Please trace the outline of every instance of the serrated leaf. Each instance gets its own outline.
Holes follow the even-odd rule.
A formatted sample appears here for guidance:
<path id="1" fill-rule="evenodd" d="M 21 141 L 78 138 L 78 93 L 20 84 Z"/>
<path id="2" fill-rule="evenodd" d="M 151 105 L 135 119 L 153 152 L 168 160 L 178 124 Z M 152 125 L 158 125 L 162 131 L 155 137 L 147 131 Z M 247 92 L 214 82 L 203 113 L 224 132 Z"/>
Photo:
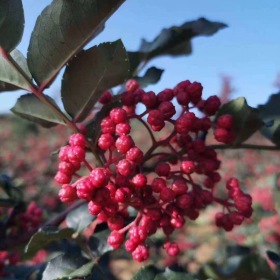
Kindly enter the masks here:
<path id="1" fill-rule="evenodd" d="M 49 244 L 54 241 L 57 241 L 63 239 L 70 239 L 75 231 L 73 229 L 69 228 L 60 229 L 56 227 L 46 227 L 42 228 L 32 236 L 25 248 L 25 253 L 29 254 L 28 255 L 28 256 L 32 256 L 39 251 L 39 250 L 44 248 Z"/>
<path id="2" fill-rule="evenodd" d="M 111 43 L 104 43 L 97 46 L 93 47 L 86 51 L 81 52 L 77 57 L 72 60 L 66 68 L 63 78 L 62 85 L 62 100 L 66 111 L 77 121 L 83 120 L 89 113 L 104 91 L 122 83 L 129 77 L 129 63 L 126 51 L 120 39 Z"/>
<path id="3" fill-rule="evenodd" d="M 24 26 L 24 13 L 22 4 L 22 0 L 1 0 L 0 3 L 0 48 L 4 49 L 8 53 L 15 49 L 20 42 L 23 34 Z"/>
<path id="4" fill-rule="evenodd" d="M 146 56 L 146 54 L 141 52 L 131 52 L 129 51 L 127 52 L 128 56 L 130 65 L 130 69 L 131 77 L 134 77 L 137 73 L 137 69 L 141 62 L 145 60 Z"/>
<path id="5" fill-rule="evenodd" d="M 67 227 L 74 229 L 77 232 L 81 232 L 93 222 L 96 218 L 96 217 L 89 214 L 87 204 L 83 204 L 74 210 L 69 213 L 66 217 L 66 221 Z"/>
<path id="6" fill-rule="evenodd" d="M 200 18 L 194 21 L 186 22 L 180 26 L 172 26 L 172 27 L 163 29 L 157 37 L 153 41 L 149 42 L 144 39 L 143 38 L 139 50 L 136 52 L 128 52 L 131 66 L 131 73 L 134 73 L 136 69 L 137 69 L 141 62 L 149 60 L 158 56 L 164 55 L 177 56 L 183 55 L 187 55 L 191 54 L 192 50 L 191 43 L 191 39 L 198 36 L 209 36 L 214 34 L 221 29 L 222 29 L 228 26 L 223 23 L 210 21 L 204 18 Z"/>
<path id="7" fill-rule="evenodd" d="M 280 93 L 278 93 L 270 96 L 267 102 L 263 105 L 259 105 L 258 107 L 260 114 L 260 116 L 263 120 L 265 122 L 273 120 L 274 121 L 272 126 L 270 127 L 264 127 L 260 130 L 263 135 L 269 139 L 274 143 L 277 145 L 280 145 Z"/>
<path id="8" fill-rule="evenodd" d="M 238 98 L 225 104 L 218 110 L 217 118 L 223 114 L 229 114 L 233 116 L 234 122 L 234 126 L 233 128 L 236 135 L 236 138 L 233 144 L 236 145 L 240 144 L 246 140 L 252 135 L 259 129 L 263 126 L 263 122 L 259 115 L 259 111 L 254 108 L 249 106 L 245 98 Z"/>
<path id="9" fill-rule="evenodd" d="M 77 277 L 82 278 L 88 276 L 91 272 L 96 264 L 95 265 L 92 261 L 90 262 L 89 262 L 85 264 L 79 268 L 68 275 L 68 279 L 79 278 Z"/>
<path id="10" fill-rule="evenodd" d="M 102 31 L 107 20 L 119 7 L 125 0 L 77 0 L 73 1 L 65 0 L 54 0 L 50 5 L 46 7 L 38 18 L 34 29 L 32 33 L 28 50 L 27 60 L 32 74 L 36 82 L 44 88 L 50 84 L 64 65 L 82 49 L 85 45 Z"/>
<path id="11" fill-rule="evenodd" d="M 117 107 L 121 107 L 122 105 L 120 101 L 120 96 L 116 95 L 118 96 L 114 96 L 112 101 L 104 105 L 103 106 L 95 115 L 93 119 L 86 125 L 87 129 L 87 137 L 93 139 L 94 143 L 94 145 L 96 144 L 101 133 L 101 123 L 104 118 L 109 115 L 109 113 L 112 109 Z"/>
<path id="12" fill-rule="evenodd" d="M 146 266 L 137 271 L 137 272 L 132 279 L 133 280 L 154 280 L 156 276 L 160 271 L 154 266 L 152 265 L 148 265 L 150 266 Z"/>
<path id="13" fill-rule="evenodd" d="M 12 90 L 23 89 L 29 91 L 31 86 L 30 86 L 32 78 L 27 65 L 26 59 L 21 52 L 17 50 L 13 50 L 10 55 L 13 60 L 20 66 L 25 73 L 29 80 L 26 80 L 18 71 L 14 65 L 9 62 L 0 54 L 0 92 L 8 90 L 8 91 Z"/>
<path id="14" fill-rule="evenodd" d="M 83 258 L 83 257 L 79 255 L 67 254 L 62 254 L 50 260 L 47 265 L 45 271 L 44 269 L 42 280 L 46 280 L 65 279 L 63 278 L 70 279 L 67 277 L 76 270 L 78 269 L 87 263 L 87 260 Z M 75 278 L 73 277 L 74 278 L 69 278 L 71 279 Z"/>
<path id="15" fill-rule="evenodd" d="M 53 110 L 46 105 L 35 96 L 36 95 L 30 94 L 25 94 L 20 97 L 17 101 L 15 105 L 11 110 L 12 112 L 21 117 L 37 123 L 43 126 L 44 127 L 52 127 L 57 125 L 58 124 L 65 124 L 63 120 L 58 117 L 53 111 Z M 47 96 L 45 96 L 46 98 L 56 106 L 57 106 L 55 102 L 51 97 Z"/>
<path id="16" fill-rule="evenodd" d="M 277 253 L 270 251 L 268 251 L 266 252 L 269 259 L 271 261 L 278 266 L 280 266 L 280 258 L 279 254 L 275 254 Z"/>
<path id="17" fill-rule="evenodd" d="M 150 67 L 142 77 L 135 77 L 135 81 L 136 79 L 140 85 L 141 88 L 143 88 L 151 84 L 155 84 L 160 80 L 161 76 L 164 71 L 164 70 L 154 67 Z"/>
<path id="18" fill-rule="evenodd" d="M 109 235 L 111 232 L 110 230 L 106 230 L 96 233 L 95 233 L 90 237 L 88 241 L 88 245 L 92 252 L 92 253 L 95 257 L 99 257 L 110 251 L 114 250 L 113 249 L 107 242 L 107 239 Z"/>

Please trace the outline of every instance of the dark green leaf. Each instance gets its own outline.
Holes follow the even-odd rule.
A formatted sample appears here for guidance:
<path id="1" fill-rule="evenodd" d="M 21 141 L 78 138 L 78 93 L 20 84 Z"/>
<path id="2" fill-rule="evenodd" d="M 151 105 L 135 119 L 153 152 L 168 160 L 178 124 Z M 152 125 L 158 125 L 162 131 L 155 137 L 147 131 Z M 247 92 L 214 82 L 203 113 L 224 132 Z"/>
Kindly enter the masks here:
<path id="1" fill-rule="evenodd" d="M 101 110 L 97 112 L 92 121 L 91 121 L 86 125 L 87 129 L 87 137 L 93 139 L 94 143 L 95 144 L 96 144 L 101 133 L 101 123 L 104 118 L 109 115 L 109 113 L 112 109 L 117 107 L 121 107 L 122 105 L 120 101 L 120 96 L 114 96 L 113 100 L 110 102 L 104 105 L 103 106 Z"/>
<path id="2" fill-rule="evenodd" d="M 89 214 L 87 204 L 83 204 L 74 210 L 69 213 L 66 217 L 66 223 L 68 227 L 73 229 L 77 232 L 81 232 L 93 222 L 96 218 L 96 217 Z"/>
<path id="3" fill-rule="evenodd" d="M 263 105 L 259 105 L 258 108 L 260 112 L 260 116 L 263 120 L 265 122 L 273 120 L 274 121 L 272 126 L 270 127 L 264 127 L 261 129 L 261 133 L 270 140 L 277 145 L 280 145 L 280 93 L 278 93 L 270 96 L 269 100 Z"/>
<path id="4" fill-rule="evenodd" d="M 25 253 L 26 253 L 30 256 L 32 256 L 39 251 L 39 250 L 44 248 L 49 244 L 54 241 L 60 240 L 63 239 L 70 239 L 75 231 L 73 229 L 69 228 L 59 229 L 56 227 L 44 227 L 46 228 L 41 228 L 38 232 L 33 235 L 28 243 L 25 248 Z"/>
<path id="5" fill-rule="evenodd" d="M 21 202 L 23 197 L 22 191 L 18 188 L 13 186 L 11 179 L 7 175 L 1 174 L 0 179 L 0 186 L 8 196 L 11 200 L 9 201 L 12 202 L 12 201 L 16 203 L 19 202 Z"/>
<path id="6" fill-rule="evenodd" d="M 3 91 L 8 91 L 20 89 L 24 89 L 29 91 L 31 86 L 30 86 L 32 78 L 27 65 L 26 59 L 23 55 L 22 53 L 17 50 L 13 50 L 10 55 L 11 55 L 11 59 L 20 66 L 25 73 L 28 78 L 28 80 L 25 79 L 18 71 L 14 65 L 10 63 L 0 54 L 0 92 Z"/>
<path id="7" fill-rule="evenodd" d="M 69 275 L 74 272 L 81 267 L 87 263 L 87 260 L 83 258 L 83 257 L 79 255 L 67 254 L 62 254 L 50 260 L 47 265 L 45 271 L 44 269 L 42 280 L 47 280 L 64 279 L 64 278 L 68 279 L 72 279 L 76 277 L 73 277 L 69 278 Z"/>
<path id="8" fill-rule="evenodd" d="M 279 254 L 275 254 L 277 253 L 270 251 L 265 252 L 267 253 L 267 255 L 270 260 L 271 261 L 278 266 L 280 266 L 280 258 Z"/>
<path id="9" fill-rule="evenodd" d="M 233 145 L 238 145 L 246 140 L 252 135 L 260 128 L 263 126 L 263 122 L 260 118 L 258 110 L 249 106 L 245 98 L 238 98 L 222 106 L 219 111 L 217 117 L 223 114 L 229 114 L 233 116 L 234 120 L 234 131 L 236 135 L 236 138 Z"/>
<path id="10" fill-rule="evenodd" d="M 21 89 L 13 85 L 3 82 L 0 81 L 0 92 L 13 91 Z"/>
<path id="11" fill-rule="evenodd" d="M 227 259 L 227 267 L 222 267 L 212 263 L 212 264 L 205 265 L 202 269 L 203 269 L 204 273 L 203 275 L 207 276 L 216 280 L 236 279 L 241 280 L 253 280 L 257 279 L 276 280 L 276 276 L 270 267 L 265 259 L 257 255 L 253 254 L 250 254 L 245 257 L 241 258 L 242 257 L 232 257 Z"/>
<path id="12" fill-rule="evenodd" d="M 153 279 L 156 280 L 196 280 L 192 276 L 187 273 L 183 272 L 175 272 L 171 270 L 168 268 L 166 268 L 165 272 L 159 274 Z M 144 278 L 142 279 L 144 280 Z"/>
<path id="13" fill-rule="evenodd" d="M 0 48 L 4 49 L 8 53 L 14 49 L 20 43 L 22 36 L 24 28 L 24 13 L 22 4 L 22 0 L 1 0 L 0 3 Z"/>
<path id="14" fill-rule="evenodd" d="M 94 233 L 89 239 L 88 244 L 92 252 L 95 257 L 99 257 L 108 252 L 112 250 L 112 247 L 107 243 L 107 239 L 109 235 L 111 232 L 110 230 L 106 230 L 96 233 Z"/>
<path id="15" fill-rule="evenodd" d="M 36 82 L 44 88 L 50 84 L 64 65 L 82 49 L 85 45 L 102 31 L 107 20 L 119 7 L 125 0 L 77 0 L 73 1 L 65 0 L 54 0 L 50 5 L 46 7 L 38 18 L 34 29 L 32 33 L 28 51 L 28 64 Z"/>
<path id="16" fill-rule="evenodd" d="M 69 280 L 70 279 L 77 278 L 82 278 L 87 276 L 92 272 L 93 268 L 96 264 L 95 265 L 92 261 L 90 262 L 89 262 L 85 264 L 79 268 L 68 275 Z"/>
<path id="17" fill-rule="evenodd" d="M 163 29 L 159 35 L 152 41 L 148 42 L 143 38 L 138 52 L 129 52 L 129 56 L 131 67 L 131 73 L 135 73 L 135 70 L 139 67 L 140 63 L 151 59 L 158 56 L 165 55 L 176 56 L 185 55 L 189 55 L 192 51 L 191 43 L 191 39 L 198 36 L 208 36 L 212 35 L 221 29 L 222 29 L 228 26 L 224 24 L 219 22 L 213 22 L 208 20 L 204 18 L 200 18 L 194 21 L 186 22 L 180 26 L 174 26 L 167 29 Z"/>
<path id="18" fill-rule="evenodd" d="M 164 70 L 154 67 L 152 67 L 148 69 L 144 75 L 144 76 L 135 78 L 138 82 L 139 83 L 141 88 L 143 88 L 151 84 L 155 84 L 159 81 Z"/>
<path id="19" fill-rule="evenodd" d="M 11 110 L 12 112 L 21 117 L 37 123 L 43 126 L 44 127 L 50 127 L 54 126 L 58 124 L 65 124 L 63 120 L 58 117 L 53 111 L 52 109 L 51 109 L 36 97 L 35 95 L 31 94 L 25 94 L 20 97 L 17 101 L 15 105 Z M 55 102 L 51 97 L 47 96 L 45 96 L 46 98 L 56 106 Z"/>
<path id="20" fill-rule="evenodd" d="M 131 77 L 135 77 L 133 76 L 137 75 L 137 69 L 141 62 L 145 60 L 146 56 L 146 54 L 141 52 L 127 52 L 129 59 L 130 67 L 130 71 Z"/>
<path id="21" fill-rule="evenodd" d="M 89 276 L 84 279 L 86 280 L 114 280 L 117 278 L 108 275 L 105 273 L 100 265 L 96 263 L 97 264 L 94 264 L 93 268 L 90 275 Z"/>
<path id="22" fill-rule="evenodd" d="M 154 280 L 156 276 L 160 271 L 154 266 L 153 265 L 149 265 L 144 267 L 139 270 L 138 271 L 132 279 L 133 280 Z"/>
<path id="23" fill-rule="evenodd" d="M 89 49 L 89 50 L 81 52 L 77 57 L 72 60 L 66 68 L 63 78 L 62 87 L 62 100 L 65 108 L 68 113 L 77 120 L 80 121 L 86 117 L 105 90 L 109 89 L 122 83 L 129 77 L 129 64 L 127 54 L 121 40 L 119 40 L 112 43 L 104 43 Z"/>

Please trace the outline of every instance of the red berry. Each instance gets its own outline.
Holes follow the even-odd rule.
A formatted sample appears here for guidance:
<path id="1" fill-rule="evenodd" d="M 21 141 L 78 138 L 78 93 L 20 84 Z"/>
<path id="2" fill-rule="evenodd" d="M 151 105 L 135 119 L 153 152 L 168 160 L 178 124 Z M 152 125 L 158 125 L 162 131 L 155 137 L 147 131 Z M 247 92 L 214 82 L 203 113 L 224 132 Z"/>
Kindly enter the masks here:
<path id="1" fill-rule="evenodd" d="M 165 247 L 166 249 L 166 251 L 169 256 L 177 256 L 179 254 L 180 250 L 178 246 L 179 245 L 173 242 L 171 243 L 167 243 L 169 244 Z"/>
<path id="2" fill-rule="evenodd" d="M 146 109 L 150 109 L 155 108 L 158 103 L 157 100 L 157 98 L 154 92 L 152 91 L 150 91 L 146 93 L 141 96 L 141 102 L 148 108 Z"/>
<path id="3" fill-rule="evenodd" d="M 224 114 L 219 117 L 217 121 L 217 125 L 221 128 L 228 129 L 228 130 L 232 128 L 233 124 L 233 119 L 232 115 L 228 114 Z"/>
<path id="4" fill-rule="evenodd" d="M 186 174 L 192 174 L 195 170 L 196 169 L 195 165 L 193 161 L 183 161 L 182 163 L 181 161 L 181 165 L 180 167 L 182 172 Z"/>
<path id="5" fill-rule="evenodd" d="M 131 79 L 127 80 L 127 81 L 125 85 L 126 90 L 129 91 L 133 92 L 137 90 L 139 87 L 139 83 L 134 79 Z"/>
<path id="6" fill-rule="evenodd" d="M 142 151 L 137 147 L 132 147 L 134 148 L 129 149 L 126 154 L 126 159 L 127 159 L 137 164 L 141 163 L 143 159 L 144 156 Z"/>
<path id="7" fill-rule="evenodd" d="M 142 262 L 149 258 L 149 252 L 147 248 L 144 244 L 139 244 L 141 245 L 138 245 L 136 249 L 132 252 L 132 255 L 133 259 L 139 262 Z"/>
<path id="8" fill-rule="evenodd" d="M 112 95 L 110 91 L 108 90 L 106 91 L 105 91 L 99 99 L 98 101 L 102 104 L 106 104 L 110 102 L 112 99 Z"/>
<path id="9" fill-rule="evenodd" d="M 70 175 L 68 175 L 59 171 L 58 171 L 55 176 L 54 179 L 57 183 L 62 184 L 69 184 L 71 182 L 72 176 Z"/>
<path id="10" fill-rule="evenodd" d="M 196 104 L 201 100 L 202 92 L 203 88 L 201 84 L 197 82 L 193 82 L 187 86 L 187 93 L 188 91 L 190 101 L 194 104 Z"/>
<path id="11" fill-rule="evenodd" d="M 165 120 L 169 119 L 176 114 L 176 110 L 174 105 L 169 101 L 165 101 L 161 103 L 158 108 L 161 113 L 162 113 L 163 117 Z"/>
<path id="12" fill-rule="evenodd" d="M 108 183 L 109 179 L 109 177 L 105 169 L 103 168 L 96 168 L 91 171 L 89 178 L 92 184 L 95 188 L 99 188 L 103 187 Z"/>
<path id="13" fill-rule="evenodd" d="M 118 172 L 120 172 L 118 173 L 124 176 L 128 176 L 132 174 L 134 170 L 134 165 L 128 160 L 124 159 L 124 160 L 119 161 L 116 167 Z"/>
<path id="14" fill-rule="evenodd" d="M 64 184 L 60 190 L 58 195 L 60 199 L 63 203 L 70 203 L 74 201 L 78 198 L 76 192 L 76 188 L 68 184 Z"/>
<path id="15" fill-rule="evenodd" d="M 91 178 L 84 178 L 83 180 L 79 181 L 79 182 L 76 186 L 77 192 L 77 196 L 82 199 L 89 200 L 87 201 L 91 200 L 95 192 L 95 188 L 92 183 L 90 179 Z"/>
<path id="16" fill-rule="evenodd" d="M 133 185 L 134 186 L 138 188 L 140 188 L 144 187 L 147 183 L 147 179 L 145 175 L 141 174 L 136 174 L 132 179 L 131 181 Z"/>
<path id="17" fill-rule="evenodd" d="M 218 110 L 221 104 L 220 100 L 217 96 L 213 95 L 215 96 L 210 96 L 205 102 L 204 107 L 204 111 L 207 115 L 211 116 L 215 114 Z"/>
<path id="18" fill-rule="evenodd" d="M 79 133 L 75 133 L 77 134 L 72 134 L 69 139 L 69 143 L 72 147 L 77 146 L 82 147 L 80 148 L 84 148 L 86 144 L 86 140 L 84 136 L 85 135 L 83 135 Z"/>
<path id="19" fill-rule="evenodd" d="M 125 110 L 121 108 L 115 108 L 110 111 L 110 116 L 111 118 L 115 123 L 116 124 L 125 122 L 127 119 L 127 114 Z"/>
<path id="20" fill-rule="evenodd" d="M 99 137 L 98 142 L 98 144 L 99 148 L 103 150 L 107 150 L 113 145 L 115 141 L 112 135 L 108 133 L 104 134 L 103 134 Z"/>
<path id="21" fill-rule="evenodd" d="M 173 90 L 171 89 L 166 89 L 158 93 L 157 98 L 158 102 L 172 101 L 171 100 L 173 99 L 174 95 Z"/>
<path id="22" fill-rule="evenodd" d="M 116 125 L 113 120 L 109 117 L 104 118 L 101 122 L 101 130 L 103 134 L 110 133 L 108 134 L 113 134 L 115 133 Z"/>
<path id="23" fill-rule="evenodd" d="M 170 173 L 171 168 L 169 164 L 167 163 L 159 163 L 156 168 L 155 171 L 158 175 L 159 176 L 161 176 L 168 177 Z"/>
<path id="24" fill-rule="evenodd" d="M 131 128 L 129 124 L 130 123 L 120 123 L 116 125 L 116 129 L 115 130 L 117 135 L 126 135 L 130 133 Z"/>
<path id="25" fill-rule="evenodd" d="M 117 249 L 121 246 L 124 241 L 125 237 L 124 234 L 120 233 L 117 231 L 113 231 L 113 233 L 112 231 L 108 237 L 107 241 L 109 245 L 115 249 Z"/>
<path id="26" fill-rule="evenodd" d="M 115 143 L 115 145 L 119 152 L 124 153 L 125 153 L 131 148 L 135 145 L 135 144 L 132 138 L 128 135 L 123 135 L 118 137 Z"/>
<path id="27" fill-rule="evenodd" d="M 116 215 L 108 219 L 107 223 L 110 230 L 121 230 L 119 229 L 123 228 L 125 222 L 123 216 L 119 214 L 116 214 Z"/>
<path id="28" fill-rule="evenodd" d="M 95 204 L 93 201 L 90 201 L 88 204 L 88 209 L 90 214 L 95 216 L 99 214 L 101 212 L 102 208 L 102 206 L 100 205 Z"/>

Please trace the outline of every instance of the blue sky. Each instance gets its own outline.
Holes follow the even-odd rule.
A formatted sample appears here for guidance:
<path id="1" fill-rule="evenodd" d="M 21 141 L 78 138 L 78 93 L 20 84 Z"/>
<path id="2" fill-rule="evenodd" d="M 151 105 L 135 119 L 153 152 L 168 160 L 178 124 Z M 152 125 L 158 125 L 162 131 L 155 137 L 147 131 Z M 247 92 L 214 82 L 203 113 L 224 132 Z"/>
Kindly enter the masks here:
<path id="1" fill-rule="evenodd" d="M 112 41 L 121 38 L 128 50 L 137 50 L 141 37 L 151 41 L 160 32 L 162 28 L 174 25 L 180 25 L 186 21 L 194 20 L 200 17 L 205 17 L 210 20 L 223 22 L 230 26 L 211 37 L 200 37 L 193 40 L 193 55 L 176 58 L 162 57 L 154 60 L 148 65 L 165 69 L 161 81 L 156 85 L 148 87 L 152 90 L 158 91 L 166 87 L 172 87 L 177 83 L 183 80 L 199 81 L 203 84 L 205 97 L 219 92 L 221 82 L 220 78 L 223 73 L 232 77 L 235 90 L 233 97 L 245 96 L 252 107 L 265 102 L 269 95 L 277 91 L 273 86 L 273 82 L 280 71 L 280 0 L 248 0 L 244 1 L 238 0 L 197 0 L 193 1 L 187 0 L 127 0 L 107 22 L 105 31 L 96 38 L 91 44 L 92 45 L 107 41 Z M 26 55 L 30 35 L 37 17 L 43 8 L 51 2 L 50 0 L 23 0 L 25 11 L 26 24 L 23 39 L 19 49 Z M 8 111 L 13 105 L 22 92 L 16 92 L 2 93 L 0 97 L 0 112 Z M 59 96 L 60 84 L 58 80 L 47 92 L 51 95 Z"/>

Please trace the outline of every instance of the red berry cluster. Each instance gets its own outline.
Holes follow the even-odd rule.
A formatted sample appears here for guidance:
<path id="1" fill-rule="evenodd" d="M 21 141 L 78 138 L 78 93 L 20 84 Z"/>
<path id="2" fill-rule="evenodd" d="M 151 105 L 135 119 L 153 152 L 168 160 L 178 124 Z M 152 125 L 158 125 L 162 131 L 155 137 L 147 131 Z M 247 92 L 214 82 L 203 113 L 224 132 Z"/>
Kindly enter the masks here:
<path id="1" fill-rule="evenodd" d="M 55 180 L 63 186 L 58 195 L 63 202 L 71 202 L 79 198 L 88 201 L 88 209 L 91 214 L 97 216 L 98 222 L 106 222 L 112 231 L 108 239 L 108 243 L 117 250 L 125 241 L 125 249 L 132 254 L 133 259 L 142 262 L 150 256 L 146 243 L 146 239 L 160 229 L 166 234 L 165 251 L 173 257 L 179 253 L 178 245 L 170 240 L 170 236 L 174 230 L 183 227 L 187 219 L 195 220 L 199 215 L 200 211 L 213 202 L 221 204 L 227 213 L 219 225 L 228 230 L 227 214 L 231 216 L 232 225 L 240 224 L 243 220 L 238 219 L 237 215 L 248 218 L 251 214 L 251 198 L 240 190 L 237 180 L 233 179 L 228 182 L 229 198 L 222 199 L 214 196 L 214 188 L 221 178 L 218 172 L 221 164 L 215 151 L 205 143 L 204 137 L 211 127 L 215 130 L 215 138 L 224 143 L 231 143 L 234 139 L 232 131 L 233 118 L 228 115 L 223 115 L 218 118 L 217 124 L 212 122 L 210 117 L 215 115 L 221 104 L 218 96 L 211 96 L 206 99 L 202 99 L 202 87 L 200 83 L 187 81 L 180 82 L 174 89 L 166 89 L 157 94 L 152 91 L 144 92 L 135 80 L 129 80 L 126 86 L 126 90 L 120 97 L 122 108 L 112 108 L 108 116 L 101 121 L 101 133 L 97 142 L 96 152 L 102 161 L 103 166 L 92 168 L 85 161 L 85 138 L 80 134 L 75 134 L 70 137 L 69 145 L 62 148 L 59 154 L 60 164 Z M 131 120 L 136 120 L 140 122 L 150 135 L 152 145 L 144 152 L 143 146 L 137 146 L 131 130 Z M 88 176 L 79 177 L 76 172 L 84 161 L 91 172 Z M 127 225 L 128 207 L 134 208 L 138 213 L 133 222 Z M 101 99 L 103 104 L 111 101 L 107 91 Z M 145 106 L 144 112 L 138 113 L 135 106 L 140 103 Z M 158 140 L 155 135 L 165 129 L 164 137 Z M 71 183 L 72 174 L 78 176 L 78 180 Z M 228 136 L 221 136 L 220 130 L 226 131 Z M 194 110 L 198 110 L 202 113 L 194 114 Z M 236 210 L 231 211 L 234 206 Z"/>
<path id="2" fill-rule="evenodd" d="M 16 216 L 11 219 L 9 227 L 6 230 L 5 235 L 9 235 L 10 238 L 18 239 L 23 233 L 36 231 L 39 227 L 41 223 L 43 214 L 42 209 L 38 207 L 36 203 L 33 200 L 28 206 L 25 212 L 17 214 Z M 18 263 L 20 259 L 20 253 L 16 252 L 0 251 L 0 277 L 5 275 L 4 268 L 8 265 L 14 265 Z M 1 221 L 1 213 L 5 217 L 12 215 L 12 210 L 8 210 L 4 209 L 3 214 L 0 207 L 0 223 Z M 6 211 L 9 213 L 4 213 Z"/>
<path id="3" fill-rule="evenodd" d="M 220 212 L 216 214 L 216 225 L 223 228 L 227 231 L 231 231 L 235 225 L 239 225 L 243 222 L 245 218 L 251 217 L 253 211 L 252 206 L 252 199 L 250 195 L 244 193 L 240 188 L 238 180 L 232 177 L 227 183 L 226 187 L 228 191 L 228 198 L 226 201 L 226 208 L 229 213 L 225 213 Z"/>
<path id="4" fill-rule="evenodd" d="M 5 272 L 5 267 L 8 265 L 13 265 L 17 264 L 20 258 L 20 256 L 18 252 L 10 253 L 12 252 L 4 251 L 0 251 L 0 277 L 4 277 L 7 276 Z M 5 278 L 0 278 L 3 279 Z"/>

